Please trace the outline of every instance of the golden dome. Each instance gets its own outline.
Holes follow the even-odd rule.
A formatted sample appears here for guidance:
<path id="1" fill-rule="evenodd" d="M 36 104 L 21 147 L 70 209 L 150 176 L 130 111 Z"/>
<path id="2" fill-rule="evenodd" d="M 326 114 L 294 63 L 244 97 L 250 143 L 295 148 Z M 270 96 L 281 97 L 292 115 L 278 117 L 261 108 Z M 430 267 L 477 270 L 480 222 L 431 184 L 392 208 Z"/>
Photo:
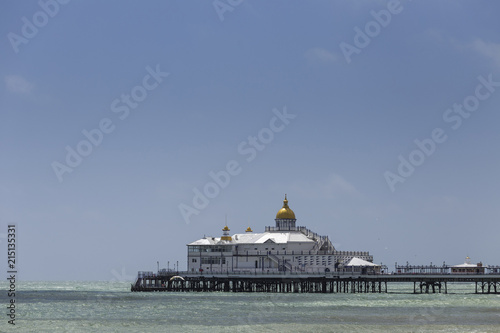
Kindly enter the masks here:
<path id="1" fill-rule="evenodd" d="M 245 232 L 253 232 L 253 230 L 249 227 L 248 227 Z"/>
<path id="2" fill-rule="evenodd" d="M 221 230 L 224 231 L 230 231 L 230 230 L 227 225 Z"/>
<path id="3" fill-rule="evenodd" d="M 283 202 L 283 206 L 282 209 L 279 210 L 276 216 L 276 219 L 296 219 L 295 216 L 294 212 L 289 208 L 287 198 L 285 193 L 285 198 Z"/>

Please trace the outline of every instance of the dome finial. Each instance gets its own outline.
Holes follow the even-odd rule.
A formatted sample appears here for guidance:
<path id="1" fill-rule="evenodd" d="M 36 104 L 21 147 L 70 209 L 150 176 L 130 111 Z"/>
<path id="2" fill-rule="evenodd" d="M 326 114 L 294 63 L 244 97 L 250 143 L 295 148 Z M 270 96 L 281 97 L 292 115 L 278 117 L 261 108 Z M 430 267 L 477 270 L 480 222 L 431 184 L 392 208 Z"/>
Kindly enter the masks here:
<path id="1" fill-rule="evenodd" d="M 295 219 L 295 215 L 293 211 L 289 208 L 288 203 L 287 196 L 285 193 L 285 198 L 283 202 L 283 206 L 280 210 L 276 216 L 276 219 Z"/>
<path id="2" fill-rule="evenodd" d="M 287 196 L 285 193 L 285 198 L 283 202 L 283 208 L 288 208 L 288 203 Z"/>

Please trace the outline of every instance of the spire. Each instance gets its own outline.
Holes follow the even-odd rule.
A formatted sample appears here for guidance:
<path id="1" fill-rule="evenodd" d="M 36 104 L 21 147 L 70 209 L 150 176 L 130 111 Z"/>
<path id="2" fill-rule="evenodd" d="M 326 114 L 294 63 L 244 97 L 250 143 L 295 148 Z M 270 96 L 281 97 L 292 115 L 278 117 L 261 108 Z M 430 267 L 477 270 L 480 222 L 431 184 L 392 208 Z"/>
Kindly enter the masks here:
<path id="1" fill-rule="evenodd" d="M 283 208 L 289 208 L 288 205 L 287 195 L 285 193 L 285 198 L 283 202 Z"/>

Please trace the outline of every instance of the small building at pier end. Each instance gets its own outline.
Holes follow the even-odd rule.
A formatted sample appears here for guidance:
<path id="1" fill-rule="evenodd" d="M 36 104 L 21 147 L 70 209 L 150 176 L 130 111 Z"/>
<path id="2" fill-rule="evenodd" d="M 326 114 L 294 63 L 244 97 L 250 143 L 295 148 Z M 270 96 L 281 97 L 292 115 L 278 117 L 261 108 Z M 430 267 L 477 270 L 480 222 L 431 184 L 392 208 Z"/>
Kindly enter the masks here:
<path id="1" fill-rule="evenodd" d="M 264 232 L 260 233 L 253 231 L 250 226 L 242 233 L 230 234 L 230 228 L 226 225 L 222 230 L 222 235 L 215 237 L 206 236 L 188 244 L 188 272 L 194 272 L 288 272 L 334 272 L 342 270 L 354 257 L 373 263 L 373 258 L 368 252 L 354 251 L 337 251 L 332 244 L 328 236 L 323 236 L 316 233 L 304 226 L 296 226 L 296 220 L 295 214 L 289 206 L 286 194 L 282 208 L 276 213 L 275 226 L 266 226 Z"/>
<path id="2" fill-rule="evenodd" d="M 471 259 L 467 256 L 464 263 L 459 265 L 451 266 L 451 273 L 454 274 L 484 274 L 485 272 L 485 268 L 481 262 L 474 264 L 471 263 Z"/>

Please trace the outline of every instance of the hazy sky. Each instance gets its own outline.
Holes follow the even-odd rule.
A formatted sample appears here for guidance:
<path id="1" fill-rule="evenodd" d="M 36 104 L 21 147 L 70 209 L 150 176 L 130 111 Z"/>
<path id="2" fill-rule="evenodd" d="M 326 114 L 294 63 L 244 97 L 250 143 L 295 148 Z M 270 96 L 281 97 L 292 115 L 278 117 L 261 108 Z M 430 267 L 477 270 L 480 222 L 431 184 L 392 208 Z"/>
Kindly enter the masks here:
<path id="1" fill-rule="evenodd" d="M 1 55 L 0 121 L 1 177 L 0 187 L 1 249 L 6 263 L 5 238 L 8 224 L 17 224 L 19 278 L 26 280 L 98 280 L 133 279 L 138 270 L 156 270 L 157 265 L 186 267 L 186 244 L 207 235 L 220 236 L 226 219 L 232 233 L 243 232 L 249 226 L 258 233 L 273 223 L 286 192 L 299 224 L 330 237 L 338 250 L 370 251 L 376 261 L 394 269 L 394 262 L 460 264 L 466 256 L 486 264 L 500 264 L 499 146 L 500 138 L 500 3 L 493 1 L 236 1 L 75 1 L 2 1 L 0 5 Z"/>

